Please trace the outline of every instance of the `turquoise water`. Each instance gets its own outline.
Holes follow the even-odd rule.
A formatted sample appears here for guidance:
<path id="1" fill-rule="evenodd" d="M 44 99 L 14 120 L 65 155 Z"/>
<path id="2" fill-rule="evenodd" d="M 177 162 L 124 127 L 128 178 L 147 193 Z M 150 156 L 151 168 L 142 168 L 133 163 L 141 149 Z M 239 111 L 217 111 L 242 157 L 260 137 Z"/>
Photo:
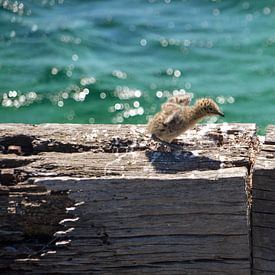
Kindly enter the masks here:
<path id="1" fill-rule="evenodd" d="M 42 123 L 47 122 L 70 123 L 145 123 L 151 115 L 158 111 L 168 95 L 188 92 L 193 94 L 195 98 L 209 96 L 217 101 L 225 113 L 225 118 L 212 118 L 207 122 L 256 122 L 262 133 L 267 124 L 275 122 L 275 1 L 221 1 L 192 0 L 188 1 L 172 0 L 115 0 L 111 1 L 65 0 L 34 0 L 22 1 L 0 0 L 0 122 Z"/>

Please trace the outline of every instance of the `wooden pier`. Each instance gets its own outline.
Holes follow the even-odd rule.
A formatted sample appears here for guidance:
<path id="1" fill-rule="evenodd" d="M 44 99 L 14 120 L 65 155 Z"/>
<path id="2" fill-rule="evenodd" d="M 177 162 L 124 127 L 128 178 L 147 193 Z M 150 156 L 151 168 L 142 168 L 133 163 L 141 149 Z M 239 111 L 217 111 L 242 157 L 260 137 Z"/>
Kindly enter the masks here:
<path id="1" fill-rule="evenodd" d="M 181 136 L 174 147 L 170 148 L 152 140 L 146 132 L 145 125 L 106 125 L 46 124 L 40 125 L 0 124 L 0 274 L 7 274 L 176 274 L 252 274 L 262 274 L 275 271 L 275 126 L 268 126 L 265 142 L 260 142 L 256 134 L 256 124 L 225 124 L 200 125 Z"/>

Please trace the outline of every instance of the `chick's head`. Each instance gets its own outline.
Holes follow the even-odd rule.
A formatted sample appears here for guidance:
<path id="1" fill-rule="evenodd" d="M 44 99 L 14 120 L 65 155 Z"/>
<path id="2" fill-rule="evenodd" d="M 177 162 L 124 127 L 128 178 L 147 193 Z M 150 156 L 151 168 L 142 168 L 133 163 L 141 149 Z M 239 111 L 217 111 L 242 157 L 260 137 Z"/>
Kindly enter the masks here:
<path id="1" fill-rule="evenodd" d="M 196 107 L 198 111 L 202 116 L 217 115 L 224 117 L 224 113 L 222 112 L 218 106 L 212 99 L 208 98 L 202 98 L 204 99 L 199 99 L 196 103 Z"/>

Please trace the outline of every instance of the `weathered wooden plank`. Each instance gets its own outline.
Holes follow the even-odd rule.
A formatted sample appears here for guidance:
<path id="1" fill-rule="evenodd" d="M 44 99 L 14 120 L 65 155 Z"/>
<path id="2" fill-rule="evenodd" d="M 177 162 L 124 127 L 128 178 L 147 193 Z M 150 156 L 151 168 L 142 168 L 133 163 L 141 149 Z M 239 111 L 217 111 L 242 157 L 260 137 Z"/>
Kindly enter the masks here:
<path id="1" fill-rule="evenodd" d="M 0 125 L 0 167 L 6 169 L 6 173 L 1 173 L 1 181 L 5 198 L 3 207 L 10 208 L 10 212 L 2 212 L 7 221 L 15 219 L 17 223 L 14 227 L 23 235 L 24 241 L 9 241 L 0 248 L 1 262 L 0 267 L 3 271 L 52 274 L 58 273 L 127 274 L 203 274 L 223 273 L 232 274 L 250 274 L 250 258 L 247 207 L 247 185 L 248 181 L 247 168 L 250 170 L 255 141 L 255 124 L 221 124 L 200 126 L 180 137 L 175 148 L 170 149 L 150 139 L 143 125 L 62 125 Z M 11 225 L 8 221 L 6 229 L 11 230 Z"/>
<path id="2" fill-rule="evenodd" d="M 183 173 L 195 170 L 216 170 L 220 168 L 239 166 L 249 166 L 250 152 L 248 148 L 255 134 L 255 126 L 246 124 L 239 128 L 234 124 L 227 125 L 212 125 L 204 129 L 201 125 L 198 129 L 188 131 L 186 136 L 182 136 L 179 144 L 182 149 L 172 152 L 166 152 L 150 141 L 149 137 L 145 133 L 145 128 L 141 125 L 128 127 L 104 125 L 106 129 L 102 130 L 99 126 L 84 125 L 82 128 L 78 125 L 50 125 L 32 126 L 20 125 L 15 132 L 14 127 L 0 128 L 0 134 L 2 131 L 2 146 L 7 149 L 9 144 L 19 144 L 22 135 L 26 144 L 26 134 L 31 133 L 28 148 L 33 148 L 33 155 L 40 152 L 39 156 L 27 156 L 5 155 L 0 160 L 0 167 L 14 167 L 23 166 L 23 169 L 17 168 L 17 173 L 37 174 L 38 177 L 47 175 L 56 176 L 62 175 L 87 177 L 144 175 L 145 173 L 149 176 L 165 173 Z M 81 150 L 71 149 L 75 147 L 77 142 Z M 66 155 L 55 153 L 61 151 Z M 71 155 L 65 152 L 76 152 Z M 83 152 L 83 147 L 89 152 Z M 85 165 L 82 164 L 85 158 Z"/>
<path id="3" fill-rule="evenodd" d="M 118 272 L 128 270 L 137 273 L 164 270 L 168 273 L 177 271 L 187 272 L 203 270 L 205 272 L 227 272 L 232 275 L 237 270 L 242 274 L 249 274 L 249 253 L 247 221 L 247 208 L 245 195 L 246 168 L 230 168 L 214 173 L 212 177 L 207 178 L 207 171 L 197 172 L 195 177 L 188 178 L 184 177 L 166 181 L 164 175 L 160 178 L 151 179 L 137 178 L 131 179 L 131 184 L 127 178 L 119 180 L 115 178 L 97 179 L 46 178 L 36 179 L 34 183 L 55 191 L 70 190 L 69 197 L 77 202 L 86 202 L 76 207 L 73 213 L 80 220 L 64 222 L 69 228 L 74 226 L 74 230 L 66 234 L 66 238 L 72 240 L 70 244 L 66 249 L 58 250 L 56 254 L 46 256 L 40 259 L 39 268 L 46 267 L 49 262 L 55 262 L 58 270 L 68 271 L 72 268 L 80 272 L 85 264 L 85 271 Z M 215 213 L 215 209 L 220 209 L 233 202 L 239 202 L 239 206 L 221 214 Z M 230 196 L 211 196 L 208 200 L 208 195 L 217 193 L 218 189 L 222 193 L 230 191 Z M 77 251 L 77 255 L 67 255 L 68 251 Z M 231 180 L 230 174 L 235 174 L 235 179 Z M 213 208 L 212 213 L 206 210 Z M 78 270 L 78 264 L 83 266 Z"/>
<path id="4" fill-rule="evenodd" d="M 249 156 L 243 157 L 235 157 L 225 156 L 217 154 L 215 156 L 209 149 L 209 152 L 201 152 L 202 156 L 195 156 L 190 153 L 170 153 L 154 152 L 150 153 L 146 152 L 120 153 L 115 154 L 101 153 L 96 154 L 90 152 L 67 155 L 51 153 L 45 153 L 41 154 L 39 159 L 21 168 L 14 170 L 19 174 L 26 173 L 30 175 L 35 174 L 38 176 L 73 176 L 88 177 L 119 176 L 143 176 L 145 173 L 148 177 L 157 176 L 160 174 L 169 174 L 169 178 L 173 174 L 178 175 L 187 173 L 191 171 L 202 170 L 216 170 L 223 168 L 238 166 L 249 166 Z M 85 166 L 83 166 L 83 159 L 85 159 Z M 11 158 L 18 158 L 13 156 Z"/>
<path id="5" fill-rule="evenodd" d="M 145 129 L 146 125 L 110 125 L 106 124 L 102 125 L 68 124 L 47 124 L 37 125 L 15 124 L 0 124 L 0 133 L 2 146 L 6 147 L 10 145 L 16 145 L 23 146 L 23 152 L 31 154 L 45 151 L 74 152 L 78 152 L 95 149 L 108 150 L 109 145 L 117 148 L 122 147 L 128 150 L 139 148 L 144 149 L 148 145 L 143 141 L 148 141 L 149 137 Z M 219 124 L 197 125 L 195 129 L 188 130 L 184 135 L 180 136 L 180 140 L 190 145 L 194 143 L 205 144 L 212 141 L 213 144 L 217 143 L 220 145 L 226 143 L 228 138 L 238 137 L 238 143 L 242 142 L 246 137 L 253 136 L 256 128 L 255 124 L 243 124 L 233 123 L 229 124 Z"/>
<path id="6" fill-rule="evenodd" d="M 275 245 L 274 247 L 275 239 L 275 209 L 274 211 L 275 203 L 275 126 L 268 126 L 266 134 L 265 143 L 261 146 L 261 150 L 256 159 L 253 174 L 253 183 L 252 194 L 253 198 L 252 211 L 252 232 L 253 254 L 253 272 L 256 274 L 268 274 L 275 273 Z"/>
<path id="7" fill-rule="evenodd" d="M 268 144 L 275 145 L 275 125 L 268 125 L 268 128 L 267 126 L 266 131 L 265 144 Z"/>

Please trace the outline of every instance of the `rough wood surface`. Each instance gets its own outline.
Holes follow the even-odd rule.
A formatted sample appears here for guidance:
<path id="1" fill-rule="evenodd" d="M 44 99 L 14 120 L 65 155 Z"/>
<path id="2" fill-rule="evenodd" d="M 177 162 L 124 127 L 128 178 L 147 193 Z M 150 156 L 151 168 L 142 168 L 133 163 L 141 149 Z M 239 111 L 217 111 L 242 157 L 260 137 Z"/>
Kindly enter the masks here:
<path id="1" fill-rule="evenodd" d="M 0 268 L 1 272 L 64 273 L 76 272 L 80 273 L 129 274 L 157 273 L 166 274 L 213 274 L 214 272 L 232 274 L 250 274 L 250 258 L 247 207 L 247 187 L 256 138 L 254 124 L 239 124 L 205 125 L 189 131 L 178 140 L 176 148 L 168 148 L 152 141 L 146 133 L 144 125 L 26 125 L 2 124 L 0 128 L 0 165 L 1 169 L 0 202 L 0 236 L 1 240 L 0 255 Z"/>
<path id="2" fill-rule="evenodd" d="M 253 260 L 254 274 L 271 274 L 275 273 L 275 127 L 271 125 L 267 129 L 265 142 L 262 146 L 259 154 L 256 159 L 253 174 L 253 189 L 252 193 L 253 197 L 252 212 L 252 230 L 253 252 Z"/>
<path id="3" fill-rule="evenodd" d="M 266 130 L 266 133 L 265 144 L 268 144 L 275 145 L 275 125 L 269 125 Z"/>

